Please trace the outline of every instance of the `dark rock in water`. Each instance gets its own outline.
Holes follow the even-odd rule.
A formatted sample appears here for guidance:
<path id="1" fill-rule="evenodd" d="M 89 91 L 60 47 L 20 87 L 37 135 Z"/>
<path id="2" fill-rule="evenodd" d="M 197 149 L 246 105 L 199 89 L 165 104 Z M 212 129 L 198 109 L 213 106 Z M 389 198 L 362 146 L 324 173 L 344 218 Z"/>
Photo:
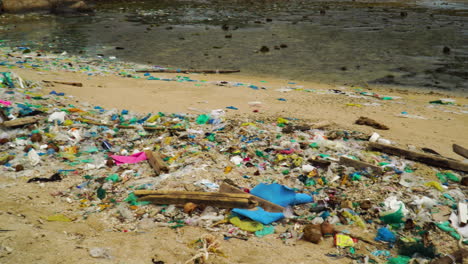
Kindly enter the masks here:
<path id="1" fill-rule="evenodd" d="M 446 54 L 450 54 L 451 50 L 449 47 L 445 46 L 443 49 L 443 53 Z"/>
<path id="2" fill-rule="evenodd" d="M 115 47 L 116 50 L 124 50 L 126 48 L 122 47 Z"/>
<path id="3" fill-rule="evenodd" d="M 229 26 L 225 24 L 224 25 L 223 24 L 221 28 L 223 28 L 221 29 L 225 31 L 229 30 Z"/>
<path id="4" fill-rule="evenodd" d="M 347 71 L 347 67 L 346 66 L 342 66 L 340 69 L 340 70 L 345 71 Z"/>
<path id="5" fill-rule="evenodd" d="M 171 26 L 167 27 L 166 26 L 166 30 L 172 30 L 174 28 Z"/>
<path id="6" fill-rule="evenodd" d="M 402 11 L 401 13 L 400 11 L 400 16 L 403 17 L 407 17 L 408 15 L 408 13 L 404 11 Z"/>
<path id="7" fill-rule="evenodd" d="M 280 48 L 286 48 L 289 46 L 286 44 L 282 44 L 281 43 Z"/>
<path id="8" fill-rule="evenodd" d="M 225 35 L 225 38 L 232 38 L 232 34 L 227 34 L 229 35 Z"/>
<path id="9" fill-rule="evenodd" d="M 374 80 L 369 82 L 369 83 L 378 84 L 397 84 L 399 83 L 395 80 L 395 76 L 391 75 L 387 75 L 387 76 L 380 78 Z"/>
<path id="10" fill-rule="evenodd" d="M 55 5 L 52 9 L 51 12 L 60 14 L 71 13 L 79 12 L 84 13 L 88 13 L 93 12 L 93 9 L 83 1 L 62 1 L 63 3 L 58 2 L 57 4 L 57 1 Z"/>
<path id="11" fill-rule="evenodd" d="M 270 49 L 266 46 L 262 46 L 259 51 L 263 53 L 269 52 Z"/>
<path id="12" fill-rule="evenodd" d="M 271 22 L 274 21 L 270 18 L 266 18 L 266 22 Z"/>
<path id="13" fill-rule="evenodd" d="M 326 14 L 326 10 L 322 9 L 321 11 L 320 9 L 320 14 L 323 15 L 324 15 Z"/>

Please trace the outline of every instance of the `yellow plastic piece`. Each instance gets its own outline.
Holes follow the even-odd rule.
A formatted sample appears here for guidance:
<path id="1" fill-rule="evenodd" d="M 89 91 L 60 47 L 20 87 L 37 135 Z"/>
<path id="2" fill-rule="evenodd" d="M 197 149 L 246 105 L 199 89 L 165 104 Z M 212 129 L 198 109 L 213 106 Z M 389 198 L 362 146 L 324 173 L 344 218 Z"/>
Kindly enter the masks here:
<path id="1" fill-rule="evenodd" d="M 346 106 L 351 106 L 362 107 L 362 105 L 361 104 L 347 103 Z"/>
<path id="2" fill-rule="evenodd" d="M 57 215 L 52 215 L 47 217 L 46 220 L 49 221 L 65 222 L 69 222 L 73 221 L 71 219 L 67 217 L 62 214 L 55 214 Z"/>
<path id="3" fill-rule="evenodd" d="M 280 124 L 287 124 L 290 122 L 288 120 L 280 117 L 280 118 L 277 119 L 277 123 Z"/>
<path id="4" fill-rule="evenodd" d="M 258 222 L 247 220 L 242 220 L 238 217 L 233 217 L 229 219 L 229 221 L 230 223 L 238 227 L 242 230 L 250 232 L 255 232 L 263 229 L 264 228 L 263 224 L 262 224 Z"/>
<path id="5" fill-rule="evenodd" d="M 347 218 L 348 218 L 355 222 L 358 226 L 362 228 L 366 228 L 366 225 L 364 221 L 358 215 L 354 215 L 347 211 L 343 211 L 342 214 L 344 216 Z"/>
<path id="6" fill-rule="evenodd" d="M 68 119 L 69 120 L 65 120 L 64 123 L 65 126 L 69 126 L 73 124 L 73 121 Z"/>
<path id="7" fill-rule="evenodd" d="M 444 192 L 444 190 L 440 183 L 439 183 L 435 181 L 432 181 L 425 183 L 425 186 L 430 187 L 432 187 L 442 192 L 443 190 Z"/>
<path id="8" fill-rule="evenodd" d="M 354 247 L 354 243 L 353 239 L 349 236 L 344 234 L 337 234 L 336 237 L 336 245 L 343 248 L 348 247 Z"/>

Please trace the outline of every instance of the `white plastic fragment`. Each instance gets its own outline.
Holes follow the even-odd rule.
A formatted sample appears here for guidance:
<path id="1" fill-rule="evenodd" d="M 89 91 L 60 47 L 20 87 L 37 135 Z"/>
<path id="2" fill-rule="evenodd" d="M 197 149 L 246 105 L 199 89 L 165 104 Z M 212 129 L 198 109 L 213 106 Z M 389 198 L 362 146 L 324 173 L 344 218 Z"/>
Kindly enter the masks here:
<path id="1" fill-rule="evenodd" d="M 230 161 L 236 165 L 242 164 L 240 163 L 243 161 L 242 157 L 238 156 L 235 156 L 230 159 Z"/>
<path id="2" fill-rule="evenodd" d="M 93 247 L 95 248 L 90 248 L 89 251 L 90 256 L 94 258 L 111 258 L 111 256 L 109 250 L 110 249 L 105 248 Z"/>
<path id="3" fill-rule="evenodd" d="M 55 112 L 53 113 L 49 116 L 48 121 L 51 122 L 57 121 L 59 123 L 63 123 L 65 119 L 66 113 L 62 111 L 58 112 Z"/>
<path id="4" fill-rule="evenodd" d="M 34 166 L 38 165 L 41 162 L 40 157 L 37 152 L 36 152 L 34 148 L 30 148 L 32 149 L 28 152 L 28 159 L 31 165 Z"/>
<path id="5" fill-rule="evenodd" d="M 459 215 L 458 215 L 460 223 L 466 224 L 468 220 L 468 205 L 465 203 L 458 203 L 458 211 Z"/>

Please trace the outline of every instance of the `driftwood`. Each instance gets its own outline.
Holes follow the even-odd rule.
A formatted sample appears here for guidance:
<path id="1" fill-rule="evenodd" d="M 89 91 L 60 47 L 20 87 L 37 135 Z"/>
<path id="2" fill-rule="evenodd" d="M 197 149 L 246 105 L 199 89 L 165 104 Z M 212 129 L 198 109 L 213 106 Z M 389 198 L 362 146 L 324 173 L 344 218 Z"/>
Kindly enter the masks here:
<path id="1" fill-rule="evenodd" d="M 60 84 L 74 86 L 79 87 L 83 87 L 83 84 L 78 82 L 71 82 L 55 81 L 51 81 L 43 80 L 44 83 L 51 83 Z"/>
<path id="2" fill-rule="evenodd" d="M 170 170 L 169 169 L 162 159 L 159 153 L 152 153 L 154 152 L 147 150 L 149 151 L 145 151 L 146 156 L 150 165 L 153 169 L 158 177 L 162 172 L 167 172 Z"/>
<path id="3" fill-rule="evenodd" d="M 445 264 L 460 263 L 464 263 L 463 260 L 467 258 L 468 258 L 468 249 L 461 249 L 452 253 L 451 255 L 453 258 L 446 256 L 443 257 L 432 261 L 431 264 Z M 454 261 L 455 259 L 455 263 Z"/>
<path id="4" fill-rule="evenodd" d="M 468 159 L 468 149 L 465 148 L 459 145 L 455 144 L 453 144 L 453 151 L 458 154 L 458 155 L 463 156 L 463 157 Z"/>
<path id="5" fill-rule="evenodd" d="M 441 157 L 428 154 L 411 151 L 399 148 L 389 145 L 382 144 L 370 142 L 369 144 L 369 148 L 374 150 L 378 150 L 382 152 L 402 157 L 412 160 L 427 164 L 432 166 L 451 169 L 466 172 L 468 172 L 468 164 L 462 162 Z"/>
<path id="6" fill-rule="evenodd" d="M 343 157 L 340 157 L 339 163 L 346 166 L 353 167 L 359 170 L 364 170 L 368 168 L 371 168 L 374 173 L 381 175 L 383 172 L 383 171 L 380 167 L 364 162 L 352 159 L 345 157 L 341 156 Z"/>
<path id="7" fill-rule="evenodd" d="M 134 195 L 141 196 L 138 201 L 149 201 L 156 204 L 167 204 L 184 205 L 190 202 L 200 205 L 206 205 L 224 208 L 254 208 L 259 204 L 248 194 L 241 194 L 206 192 L 197 192 L 175 191 L 162 191 L 140 190 L 135 190 Z"/>
<path id="8" fill-rule="evenodd" d="M 30 116 L 32 117 L 28 117 L 20 118 L 3 122 L 2 125 L 6 127 L 14 127 L 19 126 L 36 123 L 37 122 L 42 119 L 42 117 L 34 116 Z"/>
<path id="9" fill-rule="evenodd" d="M 166 73 L 198 73 L 215 74 L 236 73 L 241 71 L 239 70 L 211 70 L 191 69 L 186 69 L 182 70 L 178 69 L 179 70 L 165 69 L 145 69 L 141 70 L 136 70 L 136 72 L 141 73 L 157 72 Z"/>
<path id="10" fill-rule="evenodd" d="M 284 207 L 281 206 L 270 202 L 266 200 L 256 196 L 249 194 L 251 199 L 256 200 L 254 201 L 258 202 L 258 206 L 262 207 L 265 210 L 271 212 L 283 212 L 284 208 Z M 241 190 L 240 190 L 234 186 L 230 185 L 226 183 L 221 183 L 219 191 L 223 193 L 228 193 L 247 194 Z"/>

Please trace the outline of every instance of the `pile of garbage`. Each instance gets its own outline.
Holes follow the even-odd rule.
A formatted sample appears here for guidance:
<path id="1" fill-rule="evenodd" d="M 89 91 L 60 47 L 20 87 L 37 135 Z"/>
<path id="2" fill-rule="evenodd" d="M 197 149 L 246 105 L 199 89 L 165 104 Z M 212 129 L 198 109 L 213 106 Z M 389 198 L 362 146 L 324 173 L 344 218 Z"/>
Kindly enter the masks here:
<path id="1" fill-rule="evenodd" d="M 48 217 L 48 221 L 81 221 L 95 214 L 105 219 L 109 229 L 120 232 L 138 232 L 161 226 L 175 229 L 187 226 L 200 226 L 210 231 L 223 234 L 225 239 L 248 239 L 253 236 L 275 236 L 292 246 L 300 239 L 319 244 L 330 237 L 336 247 L 328 255 L 332 258 L 347 257 L 362 263 L 408 263 L 412 258 L 424 263 L 445 254 L 449 254 L 468 243 L 468 237 L 465 171 L 446 170 L 369 149 L 368 140 L 376 137 L 355 131 L 333 130 L 292 118 L 281 117 L 261 120 L 245 120 L 227 119 L 224 110 L 218 109 L 197 114 L 167 113 L 136 114 L 127 110 L 107 109 L 85 103 L 71 103 L 70 97 L 59 92 L 44 93 L 43 84 L 27 81 L 11 72 L 2 72 L 0 76 L 0 116 L 3 122 L 0 131 L 0 163 L 2 167 L 2 177 L 27 178 L 27 184 L 47 184 L 73 177 L 77 183 L 53 194 L 56 198 L 76 205 L 77 217 L 69 217 L 66 212 Z"/>

